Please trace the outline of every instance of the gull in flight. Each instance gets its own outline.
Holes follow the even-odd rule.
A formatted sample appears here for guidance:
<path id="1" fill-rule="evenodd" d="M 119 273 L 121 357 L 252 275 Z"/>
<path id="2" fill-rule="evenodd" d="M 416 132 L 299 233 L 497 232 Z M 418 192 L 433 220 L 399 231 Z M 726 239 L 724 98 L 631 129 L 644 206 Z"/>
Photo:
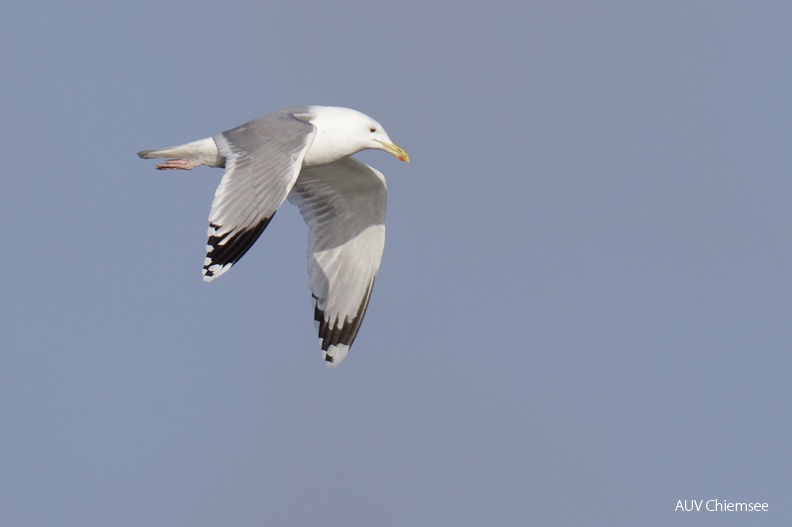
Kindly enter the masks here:
<path id="1" fill-rule="evenodd" d="M 302 106 L 283 110 L 254 120 L 208 138 L 177 146 L 141 151 L 138 157 L 167 159 L 155 168 L 189 170 L 201 165 L 226 169 L 215 193 L 209 218 L 207 253 L 203 268 L 203 279 L 208 282 L 228 271 L 257 240 L 285 199 L 297 206 L 308 227 L 308 272 L 322 352 L 327 366 L 337 366 L 343 361 L 358 332 L 366 311 L 383 252 L 385 235 L 386 183 L 381 172 L 349 156 L 365 149 L 383 150 L 406 162 L 410 160 L 407 152 L 393 142 L 380 124 L 363 113 L 340 107 Z"/>

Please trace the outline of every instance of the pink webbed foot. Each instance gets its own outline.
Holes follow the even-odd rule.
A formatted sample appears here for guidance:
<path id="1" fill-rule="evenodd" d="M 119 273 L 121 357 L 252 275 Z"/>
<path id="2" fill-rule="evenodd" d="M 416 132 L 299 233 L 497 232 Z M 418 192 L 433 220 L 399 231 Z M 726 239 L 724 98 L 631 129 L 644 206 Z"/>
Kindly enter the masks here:
<path id="1" fill-rule="evenodd" d="M 181 159 L 170 159 L 165 162 L 156 166 L 156 169 L 161 170 L 179 169 L 180 170 L 190 170 L 201 164 L 197 162 L 189 160 Z"/>

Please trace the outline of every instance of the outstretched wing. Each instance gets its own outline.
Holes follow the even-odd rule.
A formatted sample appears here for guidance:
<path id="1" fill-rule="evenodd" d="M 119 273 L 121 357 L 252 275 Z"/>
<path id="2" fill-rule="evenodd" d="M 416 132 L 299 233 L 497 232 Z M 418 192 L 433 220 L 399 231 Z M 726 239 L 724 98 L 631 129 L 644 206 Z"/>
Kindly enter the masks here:
<path id="1" fill-rule="evenodd" d="M 302 108 L 281 111 L 249 122 L 233 129 L 217 134 L 213 138 L 221 155 L 226 158 L 226 171 L 215 193 L 209 220 L 207 254 L 203 269 L 204 281 L 211 281 L 230 269 L 247 251 L 259 237 L 291 189 L 300 172 L 305 155 L 313 140 L 316 131 L 313 125 L 296 117 Z"/>
<path id="2" fill-rule="evenodd" d="M 303 169 L 288 197 L 298 207 L 309 229 L 308 266 L 310 288 L 315 302 L 315 315 L 324 356 L 329 366 L 336 366 L 342 362 L 355 339 L 366 311 L 376 275 L 381 261 L 385 235 L 386 183 L 380 172 L 352 158 L 344 158 L 331 164 Z"/>

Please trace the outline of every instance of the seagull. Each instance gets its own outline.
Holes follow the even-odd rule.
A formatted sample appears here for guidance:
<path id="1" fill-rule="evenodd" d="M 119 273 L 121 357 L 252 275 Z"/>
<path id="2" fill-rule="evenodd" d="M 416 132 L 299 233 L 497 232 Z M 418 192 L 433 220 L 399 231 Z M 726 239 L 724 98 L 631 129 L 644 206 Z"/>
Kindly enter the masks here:
<path id="1" fill-rule="evenodd" d="M 365 149 L 382 150 L 405 162 L 410 161 L 407 152 L 391 140 L 381 124 L 363 113 L 347 108 L 319 106 L 300 106 L 279 111 L 206 138 L 181 145 L 138 152 L 140 158 L 163 158 L 167 160 L 155 167 L 160 170 L 190 170 L 201 165 L 226 169 L 215 193 L 209 217 L 208 239 L 202 279 L 208 283 L 226 272 L 253 246 L 285 199 L 297 206 L 308 227 L 308 271 L 321 350 L 327 365 L 334 368 L 343 361 L 355 339 L 366 311 L 383 252 L 385 233 L 386 185 L 383 173 L 349 156 Z"/>

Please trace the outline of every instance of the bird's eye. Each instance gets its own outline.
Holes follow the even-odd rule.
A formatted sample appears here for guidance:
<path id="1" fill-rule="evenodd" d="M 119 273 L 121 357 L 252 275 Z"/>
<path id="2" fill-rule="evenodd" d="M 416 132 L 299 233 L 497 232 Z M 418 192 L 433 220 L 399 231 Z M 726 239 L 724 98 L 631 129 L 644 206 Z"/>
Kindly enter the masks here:
<path id="1" fill-rule="evenodd" d="M 369 129 L 371 133 L 377 132 L 376 131 L 376 127 L 370 127 Z"/>

